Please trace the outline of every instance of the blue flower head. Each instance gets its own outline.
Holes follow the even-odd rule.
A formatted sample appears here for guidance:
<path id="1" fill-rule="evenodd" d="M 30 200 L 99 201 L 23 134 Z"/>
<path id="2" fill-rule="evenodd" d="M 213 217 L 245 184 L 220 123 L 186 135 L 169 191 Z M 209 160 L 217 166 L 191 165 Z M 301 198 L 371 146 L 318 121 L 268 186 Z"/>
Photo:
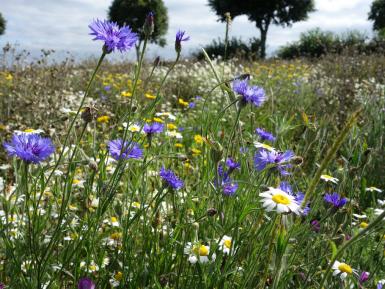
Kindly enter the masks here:
<path id="1" fill-rule="evenodd" d="M 43 137 L 38 134 L 24 133 L 19 134 L 14 134 L 10 143 L 4 142 L 3 145 L 9 156 L 15 156 L 19 158 L 28 163 L 34 163 L 36 164 L 41 162 L 48 158 L 55 150 L 51 140 Z"/>
<path id="2" fill-rule="evenodd" d="M 264 170 L 268 166 L 279 171 L 281 175 L 285 176 L 291 174 L 286 170 L 292 167 L 291 162 L 292 158 L 295 156 L 293 152 L 289 150 L 285 152 L 279 152 L 274 150 L 272 151 L 268 151 L 264 149 L 260 149 L 254 156 L 254 164 L 256 169 L 260 171 Z"/>
<path id="3" fill-rule="evenodd" d="M 265 140 L 272 142 L 275 142 L 276 138 L 274 135 L 269 132 L 268 132 L 261 128 L 257 128 L 256 131 L 256 132 L 262 141 L 266 141 Z"/>
<path id="4" fill-rule="evenodd" d="M 266 99 L 266 97 L 264 89 L 258 86 L 250 86 L 248 83 L 248 79 L 241 80 L 237 79 L 238 80 L 233 81 L 232 86 L 234 92 L 241 97 L 240 102 L 241 107 L 247 104 L 248 103 L 250 103 L 257 107 L 260 107 Z"/>
<path id="5" fill-rule="evenodd" d="M 108 142 L 108 149 L 112 157 L 116 160 L 120 160 L 122 159 L 127 160 L 132 158 L 134 159 L 138 159 L 142 158 L 143 154 L 143 152 L 140 148 L 138 144 L 133 142 L 129 143 L 128 141 L 123 142 L 123 140 L 121 139 L 115 139 L 117 140 L 112 140 Z"/>
<path id="6" fill-rule="evenodd" d="M 324 200 L 328 203 L 332 205 L 332 206 L 336 208 L 340 208 L 344 206 L 347 202 L 347 200 L 346 198 L 339 195 L 339 194 L 335 192 L 332 194 L 327 194 L 324 196 Z"/>
<path id="7" fill-rule="evenodd" d="M 100 40 L 104 41 L 104 48 L 107 53 L 111 53 L 116 49 L 122 52 L 126 51 L 131 49 L 137 41 L 138 37 L 136 33 L 132 32 L 131 28 L 128 26 L 119 27 L 119 25 L 115 22 L 105 20 L 103 21 L 97 19 L 92 22 L 89 26 L 92 32 L 89 34 L 95 36 L 94 40 Z"/>
<path id="8" fill-rule="evenodd" d="M 177 53 L 180 53 L 182 48 L 181 42 L 184 42 L 190 40 L 190 37 L 186 35 L 185 37 L 185 31 L 183 31 L 179 30 L 176 34 L 175 45 L 175 49 Z"/>
<path id="9" fill-rule="evenodd" d="M 145 124 L 143 129 L 146 134 L 150 135 L 163 132 L 164 128 L 164 125 L 160 123 L 155 122 L 151 124 Z"/>
<path id="10" fill-rule="evenodd" d="M 167 186 L 176 190 L 177 190 L 183 187 L 184 186 L 184 182 L 178 177 L 176 176 L 172 170 L 166 170 L 163 166 L 160 171 L 160 175 L 163 180 Z"/>

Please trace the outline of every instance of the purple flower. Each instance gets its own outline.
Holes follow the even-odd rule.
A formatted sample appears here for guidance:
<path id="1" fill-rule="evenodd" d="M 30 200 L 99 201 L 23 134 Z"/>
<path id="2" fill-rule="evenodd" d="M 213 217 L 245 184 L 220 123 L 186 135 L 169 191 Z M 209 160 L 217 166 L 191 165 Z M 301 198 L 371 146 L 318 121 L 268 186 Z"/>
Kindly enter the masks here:
<path id="1" fill-rule="evenodd" d="M 303 201 L 305 196 L 304 195 L 302 192 L 298 192 L 294 193 L 293 192 L 291 185 L 287 182 L 281 182 L 279 186 L 280 189 L 290 195 L 295 197 L 295 201 L 300 205 L 301 205 Z M 307 216 L 310 211 L 310 207 L 308 202 L 305 207 L 302 209 L 301 213 L 303 216 Z"/>
<path id="2" fill-rule="evenodd" d="M 232 87 L 234 92 L 242 97 L 241 100 L 241 106 L 243 106 L 247 104 L 247 103 L 251 103 L 255 106 L 257 107 L 261 106 L 266 99 L 266 97 L 264 89 L 260 87 L 256 86 L 249 86 L 248 81 L 247 79 L 243 80 L 237 80 L 233 81 Z"/>
<path id="3" fill-rule="evenodd" d="M 344 206 L 347 202 L 347 199 L 343 197 L 342 197 L 337 193 L 336 192 L 332 194 L 327 194 L 324 196 L 324 200 L 328 203 L 332 204 L 335 208 L 340 208 Z"/>
<path id="4" fill-rule="evenodd" d="M 285 152 L 269 151 L 264 149 L 260 149 L 254 156 L 254 164 L 256 169 L 260 171 L 264 169 L 269 165 L 274 169 L 279 169 L 277 170 L 284 176 L 291 174 L 286 170 L 292 167 L 290 162 L 294 156 L 293 152 L 289 150 Z"/>
<path id="5" fill-rule="evenodd" d="M 128 26 L 119 27 L 119 25 L 115 22 L 105 20 L 103 21 L 97 19 L 92 22 L 89 26 L 92 32 L 89 34 L 95 36 L 94 40 L 100 40 L 104 41 L 104 48 L 108 54 L 116 49 L 123 52 L 132 48 L 138 39 L 137 34 L 132 32 L 131 28 Z"/>
<path id="6" fill-rule="evenodd" d="M 227 181 L 228 180 L 227 182 L 222 184 L 223 194 L 227 196 L 233 196 L 238 188 L 238 184 L 236 183 L 231 182 L 231 181 L 228 177 Z"/>
<path id="7" fill-rule="evenodd" d="M 145 124 L 143 129 L 145 133 L 147 133 L 149 135 L 156 134 L 154 133 L 159 133 L 163 132 L 164 126 L 164 125 L 160 123 L 155 122 L 151 124 Z"/>
<path id="8" fill-rule="evenodd" d="M 385 284 L 385 280 L 380 280 L 377 284 L 377 289 L 383 289 L 383 285 Z"/>
<path id="9" fill-rule="evenodd" d="M 184 182 L 178 177 L 176 176 L 172 170 L 166 170 L 163 166 L 160 171 L 160 175 L 161 177 L 165 182 L 168 186 L 176 190 L 177 190 L 183 187 L 184 186 Z"/>
<path id="10" fill-rule="evenodd" d="M 186 35 L 185 37 L 185 31 L 183 31 L 179 30 L 176 34 L 175 47 L 176 52 L 179 53 L 180 53 L 182 48 L 181 43 L 182 42 L 190 40 L 190 37 Z"/>
<path id="11" fill-rule="evenodd" d="M 226 161 L 226 165 L 230 168 L 227 172 L 225 172 L 222 165 L 218 165 L 218 179 L 216 178 L 214 179 L 214 183 L 215 187 L 220 188 L 223 192 L 223 194 L 227 196 L 231 196 L 235 194 L 235 193 L 238 188 L 238 184 L 235 182 L 233 182 L 229 176 L 231 172 L 235 169 L 239 167 L 237 163 L 233 162 L 230 158 L 231 162 Z M 233 168 L 232 170 L 230 169 Z"/>
<path id="12" fill-rule="evenodd" d="M 16 156 L 24 161 L 28 163 L 34 163 L 36 164 L 41 162 L 48 158 L 55 150 L 51 140 L 48 138 L 41 137 L 39 134 L 27 133 L 22 133 L 20 134 L 14 134 L 10 143 L 4 142 L 3 145 L 9 156 Z"/>
<path id="13" fill-rule="evenodd" d="M 0 283 L 0 289 L 4 289 L 5 287 L 6 286 L 2 283 Z"/>
<path id="14" fill-rule="evenodd" d="M 368 280 L 369 278 L 370 273 L 365 271 L 363 271 L 360 276 L 359 279 L 359 283 L 362 284 Z"/>
<path id="15" fill-rule="evenodd" d="M 78 289 L 95 289 L 95 283 L 92 281 L 93 280 L 87 277 L 83 277 L 85 278 L 81 278 L 78 283 Z"/>
<path id="16" fill-rule="evenodd" d="M 110 91 L 111 90 L 111 86 L 109 85 L 108 85 L 104 87 L 105 92 L 106 91 Z"/>
<path id="17" fill-rule="evenodd" d="M 262 141 L 266 141 L 265 140 L 272 142 L 275 142 L 276 138 L 274 135 L 269 132 L 268 132 L 261 128 L 257 128 L 256 131 L 257 135 L 258 134 Z"/>
<path id="18" fill-rule="evenodd" d="M 196 105 L 195 102 L 190 102 L 188 106 L 190 108 L 195 108 Z"/>
<path id="19" fill-rule="evenodd" d="M 134 159 L 139 159 L 143 156 L 143 152 L 140 148 L 138 144 L 133 142 L 129 143 L 128 141 L 123 142 L 123 140 L 121 139 L 115 139 L 117 140 L 112 140 L 108 142 L 108 149 L 112 157 L 116 160 L 118 160 L 125 159 L 125 160 L 133 158 Z"/>
<path id="20" fill-rule="evenodd" d="M 311 228 L 314 232 L 318 233 L 320 230 L 320 225 L 319 221 L 315 219 L 316 220 L 313 220 L 310 222 Z"/>

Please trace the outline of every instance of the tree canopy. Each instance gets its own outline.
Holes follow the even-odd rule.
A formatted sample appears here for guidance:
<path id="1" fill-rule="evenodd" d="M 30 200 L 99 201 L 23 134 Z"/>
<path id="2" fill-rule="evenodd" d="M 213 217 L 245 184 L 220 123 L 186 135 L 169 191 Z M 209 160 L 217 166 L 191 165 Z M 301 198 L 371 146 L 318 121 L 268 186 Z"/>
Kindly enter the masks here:
<path id="1" fill-rule="evenodd" d="M 6 22 L 1 13 L 0 14 L 0 35 L 4 34 L 6 25 Z"/>
<path id="2" fill-rule="evenodd" d="M 144 39 L 143 26 L 147 15 L 151 12 L 155 13 L 154 24 L 155 24 L 154 31 L 151 36 L 150 42 L 163 46 L 167 43 L 163 36 L 166 34 L 168 27 L 168 20 L 167 9 L 164 4 L 163 0 L 114 0 L 109 9 L 109 19 L 116 22 L 120 25 L 128 24 L 134 31 L 139 33 L 141 42 Z"/>
<path id="3" fill-rule="evenodd" d="M 221 21 L 225 21 L 225 13 L 230 12 L 231 16 L 234 18 L 241 15 L 246 15 L 250 21 L 255 22 L 256 26 L 260 31 L 261 37 L 261 57 L 264 58 L 266 54 L 266 41 L 268 29 L 270 24 L 273 24 L 285 26 L 289 26 L 293 23 L 307 19 L 308 13 L 314 11 L 314 4 L 313 0 L 245 0 L 240 1 L 238 0 L 209 0 L 209 5 L 216 13 L 220 18 Z"/>
<path id="4" fill-rule="evenodd" d="M 368 19 L 373 21 L 373 29 L 377 31 L 381 31 L 381 30 L 385 29 L 385 0 L 376 0 L 372 2 L 372 3 Z"/>

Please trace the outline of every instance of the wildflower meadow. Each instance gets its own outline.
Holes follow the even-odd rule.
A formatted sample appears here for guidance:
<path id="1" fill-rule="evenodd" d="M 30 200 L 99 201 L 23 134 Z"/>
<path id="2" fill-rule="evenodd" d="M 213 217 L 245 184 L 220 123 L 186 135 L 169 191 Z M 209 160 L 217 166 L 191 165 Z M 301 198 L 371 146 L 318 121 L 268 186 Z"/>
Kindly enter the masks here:
<path id="1" fill-rule="evenodd" d="M 12 65 L 4 65 L 0 73 L 1 116 L 0 123 L 1 148 L 0 155 L 0 288 L 58 288 L 94 289 L 99 288 L 308 288 L 385 288 L 385 179 L 384 137 L 385 133 L 385 57 L 372 55 L 327 57 L 317 61 L 291 60 L 242 61 L 235 59 L 213 59 L 203 50 L 205 60 L 198 62 L 180 56 L 194 36 L 183 30 L 175 31 L 175 61 L 146 58 L 147 45 L 154 28 L 154 13 L 149 13 L 143 27 L 144 38 L 137 62 L 112 63 L 108 58 L 115 54 L 123 56 L 134 49 L 140 37 L 132 28 L 107 20 L 94 20 L 89 26 L 90 40 L 100 44 L 100 59 L 79 64 L 68 59 L 50 65 L 45 60 L 49 51 L 37 62 L 27 65 L 17 64 L 23 56 L 16 56 L 9 46 L 3 48 L 4 61 L 12 59 Z"/>

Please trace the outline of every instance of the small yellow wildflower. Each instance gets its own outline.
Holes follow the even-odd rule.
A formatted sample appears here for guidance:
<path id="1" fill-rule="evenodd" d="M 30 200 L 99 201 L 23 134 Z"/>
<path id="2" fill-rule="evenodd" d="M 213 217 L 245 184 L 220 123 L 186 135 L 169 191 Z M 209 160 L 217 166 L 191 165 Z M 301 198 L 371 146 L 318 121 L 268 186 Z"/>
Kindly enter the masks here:
<path id="1" fill-rule="evenodd" d="M 184 145 L 180 143 L 176 143 L 175 146 L 177 148 L 183 148 L 184 146 Z"/>
<path id="2" fill-rule="evenodd" d="M 178 127 L 174 124 L 172 123 L 168 123 L 170 124 L 167 124 L 167 129 L 172 130 L 176 130 L 177 128 Z"/>
<path id="3" fill-rule="evenodd" d="M 199 145 L 203 144 L 203 137 L 200 135 L 195 135 L 194 138 L 195 143 L 199 144 Z"/>
<path id="4" fill-rule="evenodd" d="M 156 96 L 149 93 L 146 93 L 145 95 L 145 99 L 146 98 L 150 100 L 152 100 L 156 99 Z"/>
<path id="5" fill-rule="evenodd" d="M 164 122 L 161 118 L 155 117 L 153 119 L 154 122 L 163 123 Z"/>
<path id="6" fill-rule="evenodd" d="M 193 155 L 196 156 L 197 156 L 201 154 L 201 150 L 194 148 L 191 149 Z"/>
<path id="7" fill-rule="evenodd" d="M 110 119 L 110 117 L 106 115 L 102 115 L 104 116 L 101 116 L 97 118 L 97 122 L 102 123 L 108 123 Z"/>
<path id="8" fill-rule="evenodd" d="M 132 95 L 132 93 L 128 91 L 122 91 L 121 94 L 122 97 L 131 97 Z"/>
<path id="9" fill-rule="evenodd" d="M 185 101 L 181 98 L 179 98 L 178 101 L 179 104 L 185 107 L 188 107 L 189 103 Z"/>

